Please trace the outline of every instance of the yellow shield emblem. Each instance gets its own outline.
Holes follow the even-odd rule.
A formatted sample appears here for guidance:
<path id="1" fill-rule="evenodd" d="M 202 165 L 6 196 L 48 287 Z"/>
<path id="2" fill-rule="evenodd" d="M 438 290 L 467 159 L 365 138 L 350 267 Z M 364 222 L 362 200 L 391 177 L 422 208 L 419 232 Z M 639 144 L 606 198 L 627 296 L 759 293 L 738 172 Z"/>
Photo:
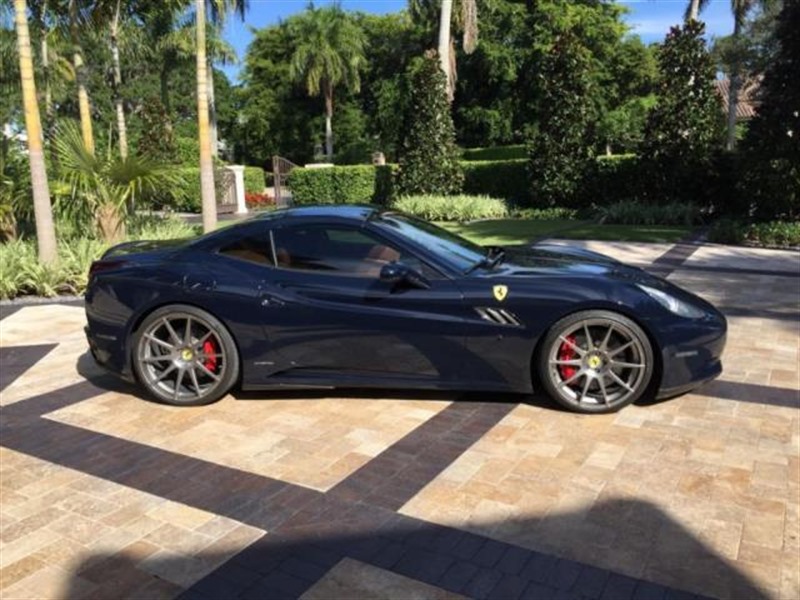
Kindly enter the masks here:
<path id="1" fill-rule="evenodd" d="M 493 288 L 493 294 L 496 300 L 502 302 L 506 298 L 508 293 L 508 289 L 506 285 L 494 285 Z"/>

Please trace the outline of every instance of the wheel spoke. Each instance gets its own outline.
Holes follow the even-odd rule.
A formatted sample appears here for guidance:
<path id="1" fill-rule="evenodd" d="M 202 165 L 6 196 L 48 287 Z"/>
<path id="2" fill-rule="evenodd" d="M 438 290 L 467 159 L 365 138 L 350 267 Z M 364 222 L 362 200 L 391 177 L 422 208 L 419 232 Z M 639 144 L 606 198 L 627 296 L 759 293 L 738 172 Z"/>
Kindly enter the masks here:
<path id="1" fill-rule="evenodd" d="M 645 367 L 645 364 L 631 363 L 627 362 L 615 361 L 612 360 L 610 363 L 612 367 L 628 368 L 632 368 L 641 369 Z"/>
<path id="2" fill-rule="evenodd" d="M 173 394 L 173 400 L 177 400 L 179 396 L 180 390 L 184 377 L 186 369 L 184 368 L 180 368 L 176 379 L 175 386 Z"/>
<path id="3" fill-rule="evenodd" d="M 608 343 L 612 334 L 614 330 L 614 324 L 609 325 L 608 329 L 600 347 L 601 351 L 607 351 L 608 347 Z"/>
<path id="4" fill-rule="evenodd" d="M 552 359 L 549 361 L 551 365 L 565 365 L 578 366 L 582 364 L 582 360 L 580 359 L 564 360 L 556 359 Z"/>
<path id="5" fill-rule="evenodd" d="M 589 387 L 591 383 L 592 378 L 591 378 L 588 373 L 584 375 L 585 378 L 584 383 L 579 401 L 583 402 L 587 395 Z"/>
<path id="6" fill-rule="evenodd" d="M 199 368 L 215 381 L 219 381 L 220 377 L 211 371 L 207 368 L 203 364 L 198 362 L 197 365 Z"/>
<path id="7" fill-rule="evenodd" d="M 618 347 L 609 352 L 608 351 L 608 356 L 611 357 L 615 356 L 621 352 L 625 350 L 634 345 L 634 341 L 630 341 Z"/>
<path id="8" fill-rule="evenodd" d="M 578 352 L 579 356 L 584 356 L 586 353 L 586 351 L 578 346 L 578 345 L 562 335 L 563 336 L 558 336 L 560 340 L 570 346 L 576 351 Z"/>
<path id="9" fill-rule="evenodd" d="M 151 356 L 142 358 L 142 361 L 146 363 L 152 363 L 165 362 L 173 359 L 168 355 L 161 355 L 159 356 Z"/>
<path id="10" fill-rule="evenodd" d="M 188 347 L 192 345 L 191 336 L 191 317 L 187 317 L 184 336 L 184 342 L 183 340 L 184 345 Z"/>
<path id="11" fill-rule="evenodd" d="M 561 387 L 566 386 L 575 381 L 581 376 L 584 375 L 584 371 L 582 370 L 577 371 L 577 372 L 567 379 L 560 382 L 559 385 Z"/>
<path id="12" fill-rule="evenodd" d="M 587 350 L 591 350 L 594 346 L 594 342 L 587 324 L 584 321 L 583 327 L 586 337 Z"/>
<path id="13" fill-rule="evenodd" d="M 611 378 L 617 383 L 626 389 L 630 392 L 633 392 L 634 390 L 630 385 L 620 378 L 617 374 L 610 370 L 609 369 L 608 373 Z"/>
<path id="14" fill-rule="evenodd" d="M 171 373 L 177 368 L 175 364 L 171 364 L 168 368 L 161 372 L 158 376 L 153 382 L 153 384 L 158 383 L 164 379 L 165 377 Z"/>
<path id="15" fill-rule="evenodd" d="M 171 324 L 168 319 L 164 318 L 163 322 L 171 337 L 176 345 L 181 345 L 181 339 Z"/>
<path id="16" fill-rule="evenodd" d="M 211 337 L 213 332 L 209 331 L 201 337 L 194 345 L 195 350 L 200 350 L 205 342 L 207 340 Z"/>
<path id="17" fill-rule="evenodd" d="M 145 339 L 167 349 L 171 351 L 175 349 L 175 347 L 167 342 L 156 337 L 152 334 L 149 333 L 144 335 Z"/>
<path id="18" fill-rule="evenodd" d="M 598 380 L 601 391 L 603 398 L 605 404 L 609 404 L 609 400 L 605 384 L 604 378 L 605 377 L 601 376 L 597 378 Z"/>
<path id="19" fill-rule="evenodd" d="M 202 394 L 198 380 L 195 367 L 190 367 L 189 372 L 192 383 L 195 389 L 198 396 Z"/>
<path id="20" fill-rule="evenodd" d="M 197 359 L 200 360 L 217 359 L 222 358 L 225 356 L 221 353 L 213 353 L 209 354 L 197 354 Z"/>

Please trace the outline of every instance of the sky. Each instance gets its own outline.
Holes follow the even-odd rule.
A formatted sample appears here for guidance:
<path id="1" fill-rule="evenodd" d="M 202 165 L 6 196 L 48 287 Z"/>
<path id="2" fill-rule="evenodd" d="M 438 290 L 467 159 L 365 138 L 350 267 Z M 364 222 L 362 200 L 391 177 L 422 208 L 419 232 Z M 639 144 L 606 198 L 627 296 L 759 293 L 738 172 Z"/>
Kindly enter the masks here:
<path id="1" fill-rule="evenodd" d="M 259 29 L 276 23 L 295 13 L 302 12 L 309 0 L 250 0 L 249 9 L 243 22 L 236 17 L 229 19 L 225 27 L 224 37 L 235 49 L 240 59 L 244 57 L 248 45 L 252 37 L 251 28 Z M 645 43 L 649 43 L 662 40 L 671 26 L 681 22 L 689 0 L 618 0 L 630 10 L 624 20 L 631 26 L 632 32 L 639 35 Z M 730 0 L 711 0 L 701 15 L 701 19 L 705 21 L 707 33 L 711 36 L 720 36 L 730 34 L 734 25 L 730 9 Z M 406 7 L 408 0 L 342 0 L 341 5 L 347 10 L 360 11 L 378 14 L 382 14 L 399 11 Z M 232 82 L 236 82 L 241 63 L 222 67 Z M 319 6 L 328 3 L 328 0 L 318 0 L 314 3 Z"/>

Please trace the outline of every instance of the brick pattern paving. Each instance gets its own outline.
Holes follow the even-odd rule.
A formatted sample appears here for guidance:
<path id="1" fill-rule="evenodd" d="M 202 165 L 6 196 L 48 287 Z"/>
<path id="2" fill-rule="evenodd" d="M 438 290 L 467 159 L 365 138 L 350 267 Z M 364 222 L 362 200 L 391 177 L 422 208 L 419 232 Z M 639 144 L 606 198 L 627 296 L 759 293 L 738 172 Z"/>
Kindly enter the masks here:
<path id="1" fill-rule="evenodd" d="M 378 597 L 688 598 L 697 593 L 727 598 L 800 598 L 800 456 L 797 278 L 725 273 L 712 279 L 698 271 L 681 270 L 676 251 L 656 265 L 673 280 L 721 304 L 732 317 L 725 376 L 696 393 L 663 403 L 630 407 L 617 415 L 582 417 L 557 411 L 543 399 L 471 397 L 450 403 L 451 397 L 300 396 L 247 404 L 228 398 L 212 407 L 174 409 L 140 401 L 129 387 L 103 375 L 85 356 L 81 308 L 35 307 L 2 312 L 0 398 L 0 590 L 2 598 L 85 597 L 195 598 Z M 732 268 L 719 259 L 714 268 Z"/>

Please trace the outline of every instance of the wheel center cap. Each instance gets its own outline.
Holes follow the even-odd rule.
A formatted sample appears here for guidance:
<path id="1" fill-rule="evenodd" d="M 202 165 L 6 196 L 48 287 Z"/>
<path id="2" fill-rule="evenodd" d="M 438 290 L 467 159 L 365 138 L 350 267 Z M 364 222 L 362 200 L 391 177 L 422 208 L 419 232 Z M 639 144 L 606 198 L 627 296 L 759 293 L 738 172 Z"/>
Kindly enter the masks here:
<path id="1" fill-rule="evenodd" d="M 593 355 L 588 358 L 587 363 L 590 368 L 595 370 L 599 368 L 603 363 L 602 358 L 596 355 Z"/>
<path id="2" fill-rule="evenodd" d="M 182 360 L 187 361 L 187 362 L 193 359 L 194 355 L 193 351 L 188 348 L 186 348 L 181 351 L 181 356 Z"/>

